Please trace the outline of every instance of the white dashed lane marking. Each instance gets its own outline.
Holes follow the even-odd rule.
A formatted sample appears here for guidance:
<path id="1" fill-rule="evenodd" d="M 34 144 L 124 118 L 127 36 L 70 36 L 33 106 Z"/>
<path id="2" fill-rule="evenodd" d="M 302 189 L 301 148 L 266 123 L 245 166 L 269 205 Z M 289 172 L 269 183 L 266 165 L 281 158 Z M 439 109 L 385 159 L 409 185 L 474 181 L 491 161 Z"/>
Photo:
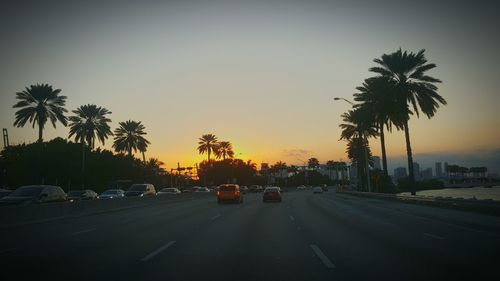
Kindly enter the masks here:
<path id="1" fill-rule="evenodd" d="M 331 261 L 321 250 L 317 245 L 313 244 L 309 246 L 311 247 L 313 251 L 327 268 L 336 268 L 336 267 Z"/>
<path id="2" fill-rule="evenodd" d="M 149 254 L 140 260 L 144 262 L 150 260 L 152 258 L 165 250 L 170 247 L 177 242 L 175 241 L 171 241 L 154 251 Z"/>

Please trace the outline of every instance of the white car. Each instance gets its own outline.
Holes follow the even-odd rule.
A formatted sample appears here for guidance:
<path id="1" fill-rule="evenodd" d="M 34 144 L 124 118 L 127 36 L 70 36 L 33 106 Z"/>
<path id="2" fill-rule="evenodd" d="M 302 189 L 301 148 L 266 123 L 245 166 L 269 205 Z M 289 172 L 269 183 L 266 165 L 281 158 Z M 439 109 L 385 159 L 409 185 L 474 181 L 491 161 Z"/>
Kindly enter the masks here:
<path id="1" fill-rule="evenodd" d="M 317 186 L 313 188 L 313 192 L 314 194 L 319 193 L 323 193 L 323 189 L 321 187 Z"/>
<path id="2" fill-rule="evenodd" d="M 157 192 L 157 195 L 172 195 L 181 194 L 181 191 L 177 188 L 163 188 Z"/>
<path id="3" fill-rule="evenodd" d="M 125 191 L 121 189 L 109 189 L 105 191 L 98 196 L 98 199 L 108 199 L 123 198 L 125 193 Z"/>

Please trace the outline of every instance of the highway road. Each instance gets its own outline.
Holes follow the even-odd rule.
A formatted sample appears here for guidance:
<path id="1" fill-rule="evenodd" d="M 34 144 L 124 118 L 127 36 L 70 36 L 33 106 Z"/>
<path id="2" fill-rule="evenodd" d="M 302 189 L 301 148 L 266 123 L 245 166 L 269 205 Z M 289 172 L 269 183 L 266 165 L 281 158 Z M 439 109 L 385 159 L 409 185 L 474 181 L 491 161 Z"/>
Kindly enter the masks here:
<path id="1" fill-rule="evenodd" d="M 214 196 L 181 201 L 165 202 L 124 210 L 9 228 L 1 229 L 0 264 L 2 276 L 14 276 L 20 280 L 262 280 L 485 280 L 497 276 L 500 259 L 500 218 L 487 215 L 338 194 L 331 191 L 316 195 L 308 190 L 283 193 L 283 203 L 262 203 L 261 194 L 246 194 L 244 204 L 217 204 Z"/>

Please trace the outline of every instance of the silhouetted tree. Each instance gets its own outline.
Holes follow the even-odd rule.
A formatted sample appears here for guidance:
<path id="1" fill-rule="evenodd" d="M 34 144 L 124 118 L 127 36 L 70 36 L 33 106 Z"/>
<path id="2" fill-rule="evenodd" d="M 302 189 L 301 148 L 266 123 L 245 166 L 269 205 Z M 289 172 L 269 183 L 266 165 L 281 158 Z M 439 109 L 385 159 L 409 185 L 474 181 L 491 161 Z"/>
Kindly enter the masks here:
<path id="1" fill-rule="evenodd" d="M 146 135 L 145 126 L 139 121 L 133 121 L 129 120 L 127 121 L 119 123 L 119 127 L 115 129 L 114 134 L 115 135 L 114 140 L 113 148 L 118 152 L 127 152 L 128 156 L 132 158 L 132 151 L 136 152 L 140 147 L 144 149 L 144 145 L 150 144 L 150 142 L 142 136 Z"/>
<path id="2" fill-rule="evenodd" d="M 38 142 L 43 142 L 43 130 L 47 121 L 50 120 L 55 129 L 56 125 L 56 121 L 60 121 L 65 127 L 67 124 L 67 117 L 63 114 L 68 111 L 64 108 L 67 96 L 58 95 L 62 92 L 59 88 L 54 90 L 49 84 L 35 84 L 37 85 L 32 85 L 21 92 L 16 92 L 16 99 L 19 100 L 12 108 L 20 108 L 15 114 L 15 119 L 14 126 L 19 127 L 23 127 L 28 121 L 33 124 L 33 128 L 37 124 L 39 131 Z"/>
<path id="3" fill-rule="evenodd" d="M 69 117 L 70 125 L 69 123 L 70 128 L 69 137 L 75 136 L 75 142 L 81 142 L 82 146 L 82 189 L 84 186 L 85 164 L 85 149 L 86 143 L 92 150 L 94 147 L 96 137 L 104 146 L 105 139 L 107 139 L 109 135 L 112 135 L 110 127 L 108 124 L 111 120 L 105 116 L 112 113 L 105 108 L 90 104 L 88 105 L 83 105 L 72 111 L 75 115 Z"/>
<path id="4" fill-rule="evenodd" d="M 198 145 L 199 143 L 199 145 L 197 149 L 199 153 L 199 154 L 203 154 L 207 153 L 207 162 L 210 162 L 210 158 L 211 154 L 217 151 L 219 144 L 216 136 L 212 134 L 204 134 L 199 139 Z"/>
<path id="5" fill-rule="evenodd" d="M 365 80 L 362 86 L 356 88 L 359 92 L 354 94 L 354 101 L 361 102 L 354 107 L 364 107 L 366 111 L 372 114 L 370 118 L 375 122 L 375 126 L 378 130 L 380 138 L 381 146 L 383 170 L 384 174 L 388 176 L 387 169 L 387 158 L 385 144 L 385 139 L 384 126 L 391 132 L 393 124 L 399 129 L 403 129 L 403 124 L 402 120 L 408 115 L 407 109 L 399 106 L 395 106 L 398 97 L 394 81 L 385 77 L 374 77 Z"/>
<path id="6" fill-rule="evenodd" d="M 442 81 L 427 75 L 426 72 L 436 67 L 434 63 L 427 63 L 424 53 L 426 51 L 423 49 L 416 53 L 399 50 L 390 54 L 384 54 L 381 58 L 373 59 L 379 66 L 370 68 L 370 71 L 374 72 L 395 82 L 397 94 L 401 96 L 394 101 L 394 106 L 407 109 L 407 115 L 401 121 L 404 127 L 408 161 L 408 165 L 410 185 L 414 183 L 413 161 L 408 124 L 410 118 L 410 114 L 415 113 L 419 118 L 419 112 L 422 112 L 429 118 L 433 117 L 439 107 L 439 103 L 446 105 L 446 100 L 437 93 L 438 88 L 435 84 Z M 411 194 L 416 194 L 414 189 Z"/>
<path id="7" fill-rule="evenodd" d="M 214 153 L 217 159 L 223 158 L 221 159 L 225 160 L 228 156 L 228 158 L 233 158 L 234 156 L 234 152 L 231 143 L 227 141 L 220 141 L 216 147 Z"/>

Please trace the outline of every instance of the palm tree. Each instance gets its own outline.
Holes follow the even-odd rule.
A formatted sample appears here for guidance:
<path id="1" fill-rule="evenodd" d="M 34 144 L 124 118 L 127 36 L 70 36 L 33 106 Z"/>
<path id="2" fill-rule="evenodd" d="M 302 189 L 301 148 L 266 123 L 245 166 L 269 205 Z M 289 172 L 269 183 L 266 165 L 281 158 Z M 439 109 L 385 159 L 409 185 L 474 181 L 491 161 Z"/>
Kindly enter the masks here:
<path id="1" fill-rule="evenodd" d="M 199 140 L 198 145 L 199 143 L 198 149 L 197 147 L 199 153 L 202 154 L 207 153 L 208 157 L 208 162 L 210 162 L 210 157 L 211 153 L 215 153 L 217 151 L 219 144 L 216 136 L 212 134 L 204 134 Z"/>
<path id="2" fill-rule="evenodd" d="M 367 139 L 362 138 L 358 137 L 355 137 L 348 140 L 346 153 L 351 160 L 353 165 L 357 166 L 357 175 L 366 181 L 370 179 L 367 178 L 362 175 L 367 175 L 366 170 L 369 166 L 373 166 L 373 160 L 370 148 Z M 365 161 L 368 160 L 368 162 Z"/>
<path id="3" fill-rule="evenodd" d="M 82 169 L 81 173 L 82 179 L 82 188 L 84 187 L 85 161 L 85 156 L 86 144 L 92 149 L 94 148 L 96 137 L 104 146 L 105 139 L 107 139 L 112 133 L 108 124 L 111 120 L 105 116 L 112 113 L 108 109 L 89 104 L 87 105 L 83 105 L 72 111 L 75 115 L 69 117 L 70 125 L 69 123 L 70 129 L 69 138 L 75 135 L 75 142 L 82 142 Z"/>
<path id="4" fill-rule="evenodd" d="M 19 101 L 12 108 L 20 108 L 15 114 L 15 119 L 14 126 L 19 127 L 23 127 L 28 121 L 33 124 L 33 127 L 38 124 L 39 133 L 38 142 L 43 142 L 43 130 L 47 120 L 50 120 L 54 128 L 56 127 L 56 122 L 59 121 L 65 126 L 67 125 L 67 117 L 63 114 L 68 111 L 64 108 L 67 96 L 59 95 L 62 89 L 53 89 L 51 85 L 45 84 L 35 84 L 37 85 L 32 85 L 21 92 L 16 92 L 16 97 Z"/>
<path id="5" fill-rule="evenodd" d="M 365 152 L 365 158 L 369 158 L 369 151 L 368 138 L 377 136 L 378 134 L 377 130 L 374 124 L 373 115 L 368 108 L 364 107 L 355 107 L 355 110 L 350 110 L 342 115 L 343 120 L 345 123 L 339 125 L 342 129 L 341 137 L 340 140 L 344 139 L 348 141 L 349 143 L 353 143 L 353 141 L 366 143 L 365 145 L 361 145 L 357 147 L 366 147 Z M 360 160 L 357 163 L 359 172 L 363 169 L 359 166 L 364 163 L 365 167 L 363 174 L 359 174 L 358 176 L 362 175 L 366 175 L 365 177 L 367 181 L 368 189 L 369 190 L 369 185 L 368 176 L 369 170 L 367 166 L 368 163 L 365 161 L 362 164 Z"/>
<path id="6" fill-rule="evenodd" d="M 75 115 L 69 117 L 70 125 L 69 123 L 70 128 L 69 137 L 70 139 L 74 134 L 76 142 L 86 143 L 91 149 L 94 148 L 96 138 L 104 145 L 105 140 L 112 134 L 110 127 L 108 124 L 111 120 L 105 116 L 112 113 L 108 109 L 91 104 L 83 105 L 72 111 Z"/>
<path id="7" fill-rule="evenodd" d="M 232 144 L 230 142 L 226 141 L 219 141 L 218 144 L 217 148 L 214 152 L 214 155 L 215 153 L 217 159 L 223 158 L 221 159 L 225 160 L 227 158 L 225 157 L 233 158 L 234 156 L 234 152 L 232 148 Z"/>
<path id="8" fill-rule="evenodd" d="M 395 89 L 395 82 L 385 77 L 373 77 L 365 80 L 362 86 L 356 88 L 359 92 L 354 94 L 354 101 L 361 102 L 354 107 L 364 107 L 368 112 L 372 112 L 374 121 L 379 133 L 381 144 L 383 171 L 385 175 L 388 175 L 387 168 L 387 158 L 385 144 L 385 138 L 384 127 L 386 127 L 390 133 L 392 130 L 392 125 L 395 125 L 399 129 L 403 129 L 403 122 L 401 122 L 407 112 L 406 108 L 402 108 L 394 105 L 398 97 L 397 97 Z"/>
<path id="9" fill-rule="evenodd" d="M 434 63 L 427 63 L 423 49 L 416 53 L 399 50 L 390 54 L 384 54 L 381 58 L 373 59 L 379 66 L 370 68 L 371 71 L 389 79 L 395 83 L 398 98 L 394 101 L 393 105 L 398 107 L 407 109 L 407 113 L 401 121 L 405 132 L 406 146 L 407 150 L 409 177 L 410 183 L 412 190 L 412 194 L 415 194 L 413 163 L 408 121 L 410 118 L 410 114 L 415 113 L 419 118 L 419 111 L 423 113 L 430 119 L 436 113 L 440 103 L 446 106 L 446 100 L 437 93 L 438 88 L 435 84 L 442 81 L 427 75 L 426 72 L 436 67 Z"/>
<path id="10" fill-rule="evenodd" d="M 115 135 L 114 140 L 113 148 L 118 152 L 127 152 L 128 156 L 132 158 L 132 151 L 136 152 L 144 144 L 150 144 L 150 142 L 142 136 L 146 135 L 145 126 L 139 121 L 135 121 L 130 120 L 119 123 L 119 127 L 115 129 L 114 134 Z"/>

